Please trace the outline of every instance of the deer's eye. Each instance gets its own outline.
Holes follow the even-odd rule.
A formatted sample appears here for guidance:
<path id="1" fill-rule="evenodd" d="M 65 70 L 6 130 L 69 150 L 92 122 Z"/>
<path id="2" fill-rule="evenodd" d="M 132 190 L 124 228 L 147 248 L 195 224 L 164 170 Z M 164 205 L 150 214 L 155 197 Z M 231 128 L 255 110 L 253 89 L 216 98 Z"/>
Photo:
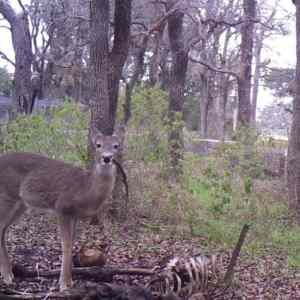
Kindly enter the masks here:
<path id="1" fill-rule="evenodd" d="M 114 149 L 118 149 L 119 147 L 119 145 L 117 144 L 115 144 L 113 145 Z"/>
<path id="2" fill-rule="evenodd" d="M 97 143 L 96 146 L 97 148 L 101 148 L 102 145 L 99 143 Z"/>

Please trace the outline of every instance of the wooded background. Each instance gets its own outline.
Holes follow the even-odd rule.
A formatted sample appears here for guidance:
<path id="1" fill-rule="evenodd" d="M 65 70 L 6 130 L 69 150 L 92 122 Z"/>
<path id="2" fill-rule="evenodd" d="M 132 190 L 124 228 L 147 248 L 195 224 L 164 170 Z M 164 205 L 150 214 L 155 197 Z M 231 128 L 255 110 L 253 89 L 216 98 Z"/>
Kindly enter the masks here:
<path id="1" fill-rule="evenodd" d="M 300 1 L 295 0 L 296 15 L 285 10 L 282 1 L 244 0 L 114 0 L 72 0 L 48 1 L 42 0 L 18 1 L 20 14 L 10 0 L 0 0 L 1 26 L 10 31 L 16 59 L 11 60 L 6 53 L 0 52 L 0 56 L 14 71 L 13 75 L 5 68 L 0 68 L 0 102 L 10 103 L 8 122 L 2 129 L 1 151 L 24 150 L 42 152 L 53 157 L 86 163 L 93 158 L 93 148 L 87 150 L 87 129 L 94 125 L 105 134 L 111 135 L 119 123 L 125 129 L 124 152 L 119 158 L 129 173 L 129 181 L 133 187 L 132 196 L 137 206 L 143 206 L 143 214 L 153 205 L 156 211 L 163 211 L 161 220 L 170 219 L 169 212 L 181 214 L 194 234 L 199 228 L 196 223 L 202 210 L 211 223 L 217 216 L 225 222 L 244 217 L 249 221 L 260 224 L 272 218 L 271 210 L 277 208 L 279 222 L 274 225 L 274 233 L 282 224 L 283 214 L 297 223 L 300 219 L 300 43 Z M 271 39 L 290 35 L 290 24 L 296 24 L 297 49 L 286 49 L 289 55 L 297 57 L 297 67 L 274 67 L 272 49 L 268 49 Z M 54 105 L 59 112 L 52 115 L 54 122 L 50 126 L 42 122 L 49 117 L 47 113 L 39 119 L 38 106 L 45 101 Z M 265 99 L 259 97 L 261 89 L 270 91 L 275 100 L 264 106 L 258 115 L 258 107 Z M 296 266 L 300 261 L 296 246 L 292 255 Z M 61 140 L 67 141 L 66 155 L 62 156 Z M 42 138 L 53 133 L 56 145 Z M 170 202 L 165 206 L 160 203 L 160 192 Z M 202 200 L 199 210 L 194 207 L 197 196 Z M 57 117 L 62 115 L 70 121 L 68 125 Z M 280 210 L 272 201 L 280 197 Z M 59 126 L 67 126 L 68 130 L 56 131 Z M 165 180 L 166 191 L 157 178 Z M 123 191 L 116 191 L 115 198 L 119 198 Z M 220 231 L 224 224 L 214 224 Z M 259 229 L 266 235 L 268 231 L 265 227 Z M 289 208 L 281 211 L 283 203 Z M 190 151 L 197 155 L 190 157 Z M 72 117 L 66 117 L 67 111 Z"/>

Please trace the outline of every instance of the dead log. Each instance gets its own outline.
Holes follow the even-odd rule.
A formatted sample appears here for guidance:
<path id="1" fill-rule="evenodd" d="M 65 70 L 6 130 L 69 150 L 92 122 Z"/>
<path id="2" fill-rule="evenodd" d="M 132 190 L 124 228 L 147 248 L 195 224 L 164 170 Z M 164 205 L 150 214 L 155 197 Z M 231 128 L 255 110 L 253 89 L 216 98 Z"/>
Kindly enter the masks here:
<path id="1" fill-rule="evenodd" d="M 146 269 L 132 268 L 126 269 L 122 269 L 107 267 L 76 267 L 78 268 L 73 268 L 72 273 L 75 276 L 79 276 L 88 279 L 97 279 L 97 281 L 106 282 L 112 282 L 113 276 L 118 275 L 124 275 L 147 276 L 151 276 L 155 274 L 154 270 Z M 26 269 L 18 265 L 14 265 L 13 272 L 16 277 L 28 278 L 41 277 L 51 278 L 55 277 L 59 277 L 60 273 L 60 269 L 50 270 L 51 271 L 41 270 L 39 271 L 35 269 Z"/>
<path id="2" fill-rule="evenodd" d="M 112 284 L 107 284 L 95 284 L 89 285 L 83 288 L 77 289 L 71 289 L 61 292 L 38 293 L 34 294 L 28 293 L 19 293 L 11 294 L 9 291 L 8 295 L 5 291 L 0 291 L 0 300 L 12 300 L 16 299 L 29 300 L 55 299 L 82 300 L 153 300 L 154 298 L 150 291 L 144 287 L 136 286 L 132 287 L 128 286 L 123 286 Z"/>

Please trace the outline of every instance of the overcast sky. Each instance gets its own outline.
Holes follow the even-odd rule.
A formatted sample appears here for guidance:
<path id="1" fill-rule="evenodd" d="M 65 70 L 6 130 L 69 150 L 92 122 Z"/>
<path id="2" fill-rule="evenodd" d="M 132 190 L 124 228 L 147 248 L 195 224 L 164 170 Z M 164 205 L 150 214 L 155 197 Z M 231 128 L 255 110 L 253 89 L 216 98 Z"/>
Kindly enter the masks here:
<path id="1" fill-rule="evenodd" d="M 268 39 L 267 43 L 270 49 L 265 49 L 263 54 L 266 58 L 271 59 L 271 64 L 274 65 L 284 67 L 294 67 L 296 63 L 296 47 L 295 24 L 295 18 L 291 18 L 290 22 L 287 22 L 287 26 L 290 31 L 290 33 L 286 36 L 275 37 Z M 293 5 L 291 0 L 279 1 L 279 3 L 285 3 L 278 6 L 278 15 L 284 15 L 288 13 L 295 13 L 295 6 Z M 270 0 L 268 1 L 274 1 Z"/>
<path id="2" fill-rule="evenodd" d="M 295 26 L 295 20 L 291 20 L 288 24 L 290 30 L 290 34 L 284 37 L 274 37 L 267 40 L 268 48 L 263 50 L 262 56 L 262 60 L 267 59 L 271 61 L 269 66 L 276 67 L 294 67 L 296 63 L 296 49 Z M 14 60 L 14 53 L 12 48 L 10 31 L 4 28 L 0 28 L 0 50 L 4 52 L 11 60 Z M 288 12 L 292 13 L 296 10 L 291 0 L 286 0 L 284 1 L 279 1 L 278 9 L 279 13 L 283 15 Z M 261 89 L 259 95 L 258 103 L 258 107 L 262 107 L 267 104 L 272 102 L 274 100 L 272 96 L 269 91 L 265 91 Z M 7 66 L 12 73 L 13 68 L 4 60 L 0 59 L 0 66 Z M 16 10 L 20 10 L 20 6 L 18 5 L 17 0 L 9 0 L 12 4 Z M 266 0 L 266 3 L 273 4 L 277 0 Z M 24 0 L 23 3 L 28 2 Z M 3 25 L 3 21 L 0 23 Z"/>

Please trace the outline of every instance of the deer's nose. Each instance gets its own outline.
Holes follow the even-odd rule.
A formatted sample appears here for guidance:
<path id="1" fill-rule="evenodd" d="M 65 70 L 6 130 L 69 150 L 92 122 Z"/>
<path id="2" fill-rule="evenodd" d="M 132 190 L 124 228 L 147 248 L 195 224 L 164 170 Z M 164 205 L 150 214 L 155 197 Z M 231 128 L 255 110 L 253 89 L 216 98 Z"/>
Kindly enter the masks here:
<path id="1" fill-rule="evenodd" d="M 106 154 L 101 157 L 103 157 L 103 161 L 106 163 L 110 163 L 112 160 L 112 155 L 110 154 Z"/>

